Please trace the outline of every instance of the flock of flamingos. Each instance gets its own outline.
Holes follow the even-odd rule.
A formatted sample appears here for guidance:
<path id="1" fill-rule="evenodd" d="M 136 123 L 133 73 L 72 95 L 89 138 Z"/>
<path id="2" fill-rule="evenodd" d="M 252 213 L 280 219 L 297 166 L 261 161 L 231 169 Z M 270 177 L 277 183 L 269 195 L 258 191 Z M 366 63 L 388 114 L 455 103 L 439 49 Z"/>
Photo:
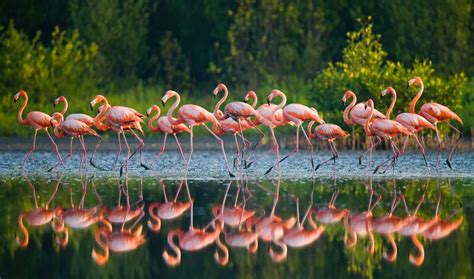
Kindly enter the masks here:
<path id="1" fill-rule="evenodd" d="M 417 266 L 423 265 L 425 257 L 424 247 L 420 237 L 431 242 L 448 236 L 459 228 L 463 221 L 462 208 L 454 210 L 442 218 L 439 213 L 440 209 L 441 192 L 427 205 L 425 214 L 417 214 L 425 200 L 426 185 L 411 209 L 403 194 L 395 189 L 390 205 L 382 215 L 376 216 L 372 214 L 375 207 L 380 204 L 382 197 L 372 191 L 372 178 L 369 186 L 370 192 L 367 210 L 361 211 L 336 207 L 336 200 L 339 192 L 335 186 L 328 204 L 313 205 L 313 187 L 308 207 L 300 217 L 299 199 L 280 188 L 280 180 L 273 182 L 275 189 L 271 191 L 260 185 L 256 185 L 273 194 L 273 205 L 266 214 L 261 205 L 249 202 L 259 192 L 249 190 L 249 185 L 238 180 L 231 180 L 228 184 L 222 201 L 216 201 L 209 213 L 211 222 L 200 228 L 194 226 L 193 216 L 194 200 L 191 196 L 187 180 L 183 179 L 180 183 L 173 199 L 168 198 L 165 184 L 160 180 L 164 201 L 154 201 L 148 204 L 148 219 L 147 224 L 151 233 L 160 233 L 162 229 L 162 222 L 170 222 L 189 212 L 190 220 L 189 230 L 184 230 L 171 222 L 166 227 L 172 226 L 167 233 L 167 246 L 163 247 L 162 257 L 168 266 L 178 266 L 181 262 L 182 251 L 195 252 L 216 245 L 214 256 L 216 262 L 221 265 L 228 265 L 230 257 L 229 247 L 233 249 L 245 249 L 253 255 L 259 248 L 259 242 L 263 242 L 268 249 L 268 254 L 273 261 L 282 263 L 287 257 L 289 248 L 300 248 L 315 245 L 325 232 L 327 227 L 343 227 L 343 237 L 336 233 L 335 239 L 341 238 L 348 249 L 354 248 L 361 239 L 368 239 L 368 244 L 364 240 L 368 254 L 374 254 L 377 246 L 384 246 L 381 239 L 386 238 L 390 246 L 382 249 L 384 258 L 391 263 L 397 259 L 397 234 L 411 239 L 417 252 L 409 254 L 409 262 Z M 23 222 L 27 221 L 30 227 L 40 227 L 50 224 L 53 229 L 56 243 L 62 247 L 68 246 L 70 230 L 95 229 L 96 244 L 92 248 L 92 258 L 100 265 L 107 263 L 111 252 L 117 253 L 134 251 L 145 243 L 146 237 L 141 221 L 145 215 L 145 203 L 142 192 L 143 180 L 139 192 L 138 199 L 131 204 L 127 177 L 123 186 L 119 181 L 118 193 L 119 197 L 117 206 L 104 206 L 91 178 L 92 187 L 96 195 L 96 203 L 91 207 L 84 206 L 89 180 L 81 177 L 82 193 L 79 205 L 75 206 L 72 189 L 69 185 L 71 206 L 49 208 L 62 182 L 60 177 L 51 196 L 44 206 L 39 206 L 34 185 L 26 178 L 33 195 L 35 206 L 34 210 L 21 212 L 17 218 L 22 234 L 15 237 L 19 247 L 26 248 L 29 244 L 29 233 Z M 296 212 L 284 218 L 277 215 L 277 207 L 283 190 L 290 200 L 296 203 Z M 235 201 L 230 205 L 226 205 L 232 183 L 236 183 Z M 400 202 L 405 206 L 405 213 L 399 214 L 394 212 Z M 184 187 L 187 193 L 187 201 L 180 201 L 180 193 Z M 126 197 L 126 205 L 121 204 L 122 194 Z"/>
<path id="2" fill-rule="evenodd" d="M 275 164 L 267 170 L 266 175 L 276 166 L 280 167 L 280 163 L 299 151 L 299 134 L 300 128 L 311 150 L 311 168 L 315 170 L 332 160 L 335 161 L 338 156 L 334 140 L 350 135 L 337 125 L 325 123 L 315 108 L 295 103 L 286 105 L 286 95 L 279 90 L 273 90 L 267 98 L 267 103 L 257 107 L 257 97 L 254 91 L 247 92 L 244 102 L 230 102 L 225 105 L 224 112 L 220 109 L 229 94 L 225 84 L 219 84 L 213 91 L 214 97 L 223 92 L 223 96 L 215 106 L 213 113 L 199 106 L 192 104 L 186 104 L 179 107 L 177 119 L 172 115 L 179 105 L 180 99 L 178 92 L 168 90 L 161 100 L 163 104 L 174 97 L 175 101 L 165 116 L 159 117 L 160 109 L 156 104 L 147 109 L 147 115 L 155 113 L 149 120 L 148 125 L 151 131 L 165 133 L 164 140 L 160 153 L 164 153 L 167 136 L 172 133 L 176 141 L 182 158 L 185 163 L 185 175 L 186 177 L 193 152 L 193 126 L 203 126 L 219 142 L 229 175 L 233 177 L 220 135 L 225 134 L 233 134 L 236 142 L 237 156 L 241 158 L 241 166 L 245 169 L 252 165 L 251 156 L 252 152 L 265 135 L 257 126 L 262 125 L 267 126 L 270 130 L 277 159 Z M 99 140 L 89 161 L 95 168 L 94 156 L 103 138 L 91 127 L 95 126 L 100 131 L 112 130 L 117 134 L 119 145 L 116 162 L 119 158 L 121 151 L 121 135 L 127 150 L 127 155 L 119 171 L 127 170 L 129 159 L 138 152 L 140 156 L 140 165 L 146 169 L 150 169 L 143 163 L 142 152 L 145 143 L 136 130 L 143 134 L 141 124 L 145 116 L 134 109 L 122 106 L 111 106 L 103 95 L 97 95 L 90 103 L 91 109 L 99 104 L 98 113 L 95 117 L 77 113 L 65 115 L 68 107 L 66 98 L 62 96 L 54 100 L 54 106 L 62 102 L 64 106 L 61 112 L 55 112 L 52 116 L 38 111 L 30 111 L 24 119 L 23 113 L 29 99 L 26 91 L 20 91 L 13 97 L 16 102 L 21 96 L 25 99 L 18 113 L 18 121 L 23 125 L 28 125 L 35 129 L 33 144 L 23 160 L 22 166 L 26 163 L 34 150 L 38 131 L 43 130 L 48 134 L 60 162 L 49 170 L 52 170 L 71 156 L 73 139 L 78 138 L 82 146 L 81 167 L 86 166 L 87 156 L 84 141 L 84 135 L 96 136 Z M 396 92 L 391 86 L 381 92 L 382 96 L 392 94 L 392 102 L 385 115 L 375 109 L 373 100 L 370 99 L 363 103 L 357 103 L 356 96 L 352 91 L 346 91 L 342 99 L 343 103 L 352 98 L 352 102 L 344 110 L 344 120 L 347 125 L 362 125 L 367 137 L 371 138 L 370 146 L 364 154 L 370 151 L 369 170 L 372 158 L 372 150 L 384 140 L 389 141 L 392 151 L 392 157 L 376 167 L 374 173 L 378 172 L 381 167 L 386 166 L 385 170 L 390 166 L 395 167 L 396 159 L 404 153 L 409 136 L 414 138 L 424 159 L 428 174 L 431 170 L 425 156 L 425 149 L 416 134 L 426 128 L 435 130 L 438 141 L 438 156 L 441 145 L 441 140 L 438 133 L 437 124 L 446 121 L 451 128 L 459 134 L 458 140 L 451 148 L 446 163 L 451 168 L 451 158 L 463 134 L 448 121 L 455 120 L 462 124 L 461 118 L 447 107 L 433 102 L 423 104 L 417 114 L 415 110 L 416 104 L 423 92 L 424 86 L 421 78 L 416 77 L 408 81 L 408 85 L 419 86 L 419 91 L 410 104 L 410 112 L 398 114 L 394 120 L 389 120 L 396 101 Z M 296 127 L 296 145 L 293 151 L 281 158 L 274 128 L 288 124 Z M 333 156 L 315 166 L 311 139 L 316 137 L 329 143 Z M 58 137 L 71 137 L 69 154 L 62 158 L 52 137 L 48 131 L 48 127 L 54 127 L 54 135 Z M 176 134 L 186 132 L 190 134 L 190 151 L 186 161 Z M 253 128 L 261 134 L 260 140 L 253 144 L 243 136 L 243 131 Z M 132 154 L 125 135 L 127 131 L 134 135 L 140 145 Z M 398 135 L 407 136 L 401 151 L 395 144 L 392 139 Z M 276 98 L 282 99 L 278 105 L 271 103 Z M 310 122 L 306 131 L 302 126 L 304 122 Z M 212 121 L 212 129 L 205 125 Z M 319 124 L 312 130 L 315 121 Z M 242 147 L 238 141 L 238 136 L 242 141 Z M 233 165 L 238 166 L 237 158 Z M 247 103 L 252 99 L 252 104 Z"/>

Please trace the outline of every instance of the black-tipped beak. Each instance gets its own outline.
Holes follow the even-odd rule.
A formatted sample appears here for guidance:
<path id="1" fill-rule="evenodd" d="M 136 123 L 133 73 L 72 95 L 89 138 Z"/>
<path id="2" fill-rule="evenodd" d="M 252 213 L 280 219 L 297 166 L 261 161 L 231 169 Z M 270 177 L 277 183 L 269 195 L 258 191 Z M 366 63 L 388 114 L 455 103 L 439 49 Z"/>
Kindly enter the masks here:
<path id="1" fill-rule="evenodd" d="M 18 102 L 17 101 L 16 97 L 15 99 L 14 97 L 14 103 Z"/>
<path id="2" fill-rule="evenodd" d="M 51 127 L 54 127 L 53 120 L 54 119 L 51 119 L 50 124 Z"/>
<path id="3" fill-rule="evenodd" d="M 216 97 L 216 95 L 214 93 L 213 96 L 214 100 Z"/>
<path id="4" fill-rule="evenodd" d="M 148 118 L 150 116 L 148 112 L 147 111 L 146 115 Z"/>
<path id="5" fill-rule="evenodd" d="M 56 103 L 53 102 L 53 107 L 56 107 Z"/>
<path id="6" fill-rule="evenodd" d="M 368 106 L 366 105 L 368 104 L 364 104 L 364 110 L 366 110 Z"/>
<path id="7" fill-rule="evenodd" d="M 88 104 L 90 105 L 90 110 L 93 111 L 93 105 L 92 104 Z"/>
<path id="8" fill-rule="evenodd" d="M 410 85 L 410 83 L 408 81 L 406 87 L 408 89 Z"/>
<path id="9" fill-rule="evenodd" d="M 248 103 L 248 100 L 244 99 L 244 103 Z"/>
<path id="10" fill-rule="evenodd" d="M 341 104 L 344 105 L 345 105 L 345 103 L 342 99 L 341 101 Z"/>
<path id="11" fill-rule="evenodd" d="M 270 105 L 270 101 L 267 97 L 267 104 Z"/>
<path id="12" fill-rule="evenodd" d="M 163 108 L 165 105 L 165 103 L 162 99 L 161 101 Z"/>

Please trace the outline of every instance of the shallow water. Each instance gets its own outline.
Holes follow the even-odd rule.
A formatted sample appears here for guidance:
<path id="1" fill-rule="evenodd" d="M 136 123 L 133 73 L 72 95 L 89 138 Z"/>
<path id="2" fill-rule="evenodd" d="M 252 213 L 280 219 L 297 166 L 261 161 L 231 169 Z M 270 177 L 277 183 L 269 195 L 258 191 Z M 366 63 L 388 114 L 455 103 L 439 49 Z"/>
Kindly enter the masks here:
<path id="1" fill-rule="evenodd" d="M 362 277 L 381 277 L 472 278 L 474 257 L 471 241 L 473 235 L 474 211 L 474 180 L 472 176 L 472 155 L 468 155 L 469 160 L 455 159 L 461 170 L 441 172 L 452 174 L 434 178 L 426 178 L 421 174 L 412 178 L 410 172 L 413 167 L 399 165 L 402 174 L 393 180 L 387 175 L 378 175 L 371 179 L 362 171 L 357 171 L 357 158 L 350 158 L 354 175 L 347 175 L 348 169 L 338 171 L 336 182 L 332 178 L 331 166 L 325 167 L 324 174 L 313 179 L 307 174 L 295 175 L 299 170 L 292 169 L 280 180 L 264 179 L 262 174 L 249 175 L 247 180 L 222 181 L 221 167 L 211 163 L 194 166 L 190 176 L 199 179 L 177 180 L 179 168 L 159 176 L 160 170 L 142 171 L 133 166 L 127 179 L 119 180 L 115 172 L 95 172 L 95 177 L 74 175 L 73 165 L 66 166 L 69 170 L 50 173 L 42 171 L 19 171 L 3 165 L 0 177 L 0 236 L 2 245 L 0 255 L 0 278 L 27 278 L 50 277 L 73 278 L 148 277 L 196 278 L 235 277 L 324 277 L 339 278 Z M 194 227 L 201 228 L 213 220 L 213 206 L 222 206 L 227 188 L 229 192 L 224 204 L 227 209 L 234 205 L 239 185 L 238 206 L 246 196 L 245 210 L 255 211 L 257 217 L 270 215 L 275 199 L 275 193 L 279 193 L 275 214 L 286 220 L 296 215 L 295 197 L 299 197 L 301 216 L 307 210 L 310 200 L 310 192 L 314 193 L 313 209 L 325 207 L 336 190 L 338 194 L 335 204 L 338 209 L 347 209 L 353 214 L 368 210 L 370 185 L 374 191 L 373 201 L 380 195 L 382 201 L 375 207 L 369 228 L 381 217 L 389 212 L 392 201 L 404 195 L 408 209 L 412 214 L 423 194 L 425 198 L 416 215 L 428 220 L 433 218 L 439 200 L 439 222 L 451 223 L 449 234 L 444 226 L 447 235 L 439 239 L 430 240 L 428 235 L 417 235 L 424 249 L 425 257 L 418 267 L 408 261 L 409 253 L 419 255 L 410 237 L 401 236 L 398 232 L 392 233 L 399 253 L 391 263 L 382 256 L 393 251 L 386 236 L 374 232 L 374 253 L 367 251 L 370 244 L 368 237 L 359 237 L 356 243 L 351 244 L 345 236 L 346 229 L 342 220 L 326 226 L 316 219 L 316 225 L 322 232 L 318 239 L 302 248 L 288 247 L 287 255 L 278 263 L 269 254 L 270 246 L 277 253 L 283 251 L 274 243 L 258 240 L 258 250 L 252 254 L 245 248 L 229 248 L 229 260 L 225 266 L 218 265 L 213 257 L 218 245 L 212 243 L 203 249 L 195 252 L 182 251 L 182 260 L 174 267 L 167 266 L 162 256 L 165 249 L 171 253 L 166 237 L 170 231 L 179 228 L 185 231 L 189 229 L 191 210 L 187 210 L 175 220 L 162 220 L 161 229 L 156 233 L 148 227 L 150 205 L 155 202 L 164 203 L 163 190 L 160 180 L 163 176 L 169 200 L 172 200 L 181 182 L 183 187 L 177 201 L 188 202 L 187 188 L 193 201 Z M 119 194 L 123 206 L 127 205 L 126 192 L 133 211 L 144 205 L 144 216 L 126 223 L 125 231 L 137 222 L 132 232 L 142 226 L 144 241 L 135 249 L 125 252 L 110 251 L 109 259 L 99 266 L 91 255 L 93 249 L 103 254 L 94 236 L 100 228 L 106 228 L 107 221 L 101 221 L 83 229 L 74 229 L 66 224 L 65 229 L 54 232 L 50 223 L 34 227 L 23 219 L 29 234 L 29 243 L 21 249 L 15 239 L 25 240 L 18 223 L 19 214 L 30 212 L 35 208 L 34 189 L 39 207 L 45 206 L 50 198 L 49 210 L 63 208 L 63 213 L 72 207 L 71 198 L 76 208 L 80 206 L 80 199 L 84 197 L 83 207 L 97 209 L 117 207 Z M 399 202 L 392 215 L 406 220 L 407 214 L 403 202 Z M 65 230 L 68 230 L 68 242 L 60 246 L 55 239 L 64 240 Z M 40 163 L 41 168 L 50 164 L 41 162 L 42 157 L 36 157 L 31 164 Z M 224 231 L 228 234 L 239 230 L 224 224 Z M 120 232 L 121 224 L 113 224 L 113 232 Z M 228 247 L 224 233 L 220 233 L 220 240 Z M 306 230 L 312 229 L 307 220 L 303 225 Z M 297 166 L 306 166 L 299 157 Z M 208 158 L 202 152 L 197 157 Z M 251 226 L 250 231 L 255 232 L 257 227 Z M 139 198 L 143 192 L 143 201 Z M 12 160 L 9 164 L 18 163 Z"/>

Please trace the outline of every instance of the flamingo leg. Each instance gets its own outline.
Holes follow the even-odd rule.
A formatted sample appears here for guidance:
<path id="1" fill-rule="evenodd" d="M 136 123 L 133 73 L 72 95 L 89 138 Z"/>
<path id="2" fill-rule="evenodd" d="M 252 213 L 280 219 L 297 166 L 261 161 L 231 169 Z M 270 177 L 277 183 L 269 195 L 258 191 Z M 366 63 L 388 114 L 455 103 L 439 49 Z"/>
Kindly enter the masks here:
<path id="1" fill-rule="evenodd" d="M 54 140 L 51 136 L 47 128 L 46 127 L 45 131 L 47 134 L 49 138 L 53 145 L 53 147 L 61 165 L 64 165 L 63 161 L 60 154 L 59 153 L 58 147 Z"/>
<path id="2" fill-rule="evenodd" d="M 186 163 L 185 171 L 184 176 L 185 177 L 187 177 L 189 167 L 193 152 L 193 125 L 190 125 L 190 149 L 187 162 Z"/>
<path id="3" fill-rule="evenodd" d="M 269 168 L 265 174 L 265 175 L 269 173 L 274 167 L 290 157 L 290 156 L 295 154 L 299 152 L 299 131 L 301 124 L 296 126 L 296 145 L 293 151 L 289 153 L 281 159 L 271 167 Z M 312 149 L 312 145 L 308 139 L 309 142 Z M 312 158 L 312 155 L 311 156 Z"/>
<path id="4" fill-rule="evenodd" d="M 425 151 L 424 147 L 423 146 L 419 140 L 415 132 L 413 135 L 417 144 L 418 144 L 421 155 L 422 154 L 426 167 L 428 174 L 429 176 L 430 174 L 430 168 L 426 158 Z M 403 149 L 402 151 L 402 155 L 404 153 Z"/>
<path id="5" fill-rule="evenodd" d="M 317 170 L 322 166 L 326 164 L 330 161 L 333 160 L 335 163 L 335 160 L 337 157 L 338 156 L 337 153 L 334 148 L 331 141 L 329 140 L 328 139 L 328 143 L 330 147 L 332 153 L 332 157 L 320 163 L 316 166 L 314 170 L 316 171 Z"/>
<path id="6" fill-rule="evenodd" d="M 36 148 L 36 144 L 38 129 L 35 129 L 34 138 L 33 137 L 33 142 L 32 146 L 25 156 L 22 163 L 21 167 L 22 169 L 29 158 Z"/>
<path id="7" fill-rule="evenodd" d="M 178 189 L 176 193 L 173 201 L 176 202 L 179 195 L 182 189 L 183 183 L 184 182 L 182 179 L 179 185 Z"/>
<path id="8" fill-rule="evenodd" d="M 389 166 L 392 166 L 394 170 L 396 161 L 399 156 L 400 152 L 398 148 L 395 144 L 391 138 L 389 138 L 390 143 L 392 151 L 392 156 L 390 157 L 385 161 L 376 167 L 373 173 L 373 174 L 377 173 L 380 168 L 384 166 L 387 166 L 382 173 L 385 173 Z M 388 166 L 388 162 L 392 161 L 390 162 L 393 162 L 389 165 Z"/>
<path id="9" fill-rule="evenodd" d="M 101 136 L 97 135 L 99 138 L 99 140 L 96 145 L 93 152 L 91 157 L 89 161 L 90 164 L 95 168 L 100 170 L 104 170 L 103 169 L 97 166 L 94 162 L 94 158 L 97 151 L 103 139 Z M 119 139 L 120 139 L 120 135 L 118 134 Z M 121 149 L 120 145 L 119 143 L 119 146 Z M 115 163 L 114 164 L 115 166 Z"/>
<path id="10" fill-rule="evenodd" d="M 122 133 L 127 150 L 127 153 L 125 161 L 121 168 L 120 175 L 121 177 L 123 168 L 125 168 L 125 170 L 128 174 L 128 163 L 130 155 L 130 147 L 126 138 L 125 132 L 124 132 L 123 128 L 120 128 Z"/>
<path id="11" fill-rule="evenodd" d="M 161 182 L 160 180 L 160 183 L 162 187 L 163 194 L 165 201 L 165 203 L 168 203 L 168 200 L 166 190 L 165 185 L 162 180 Z"/>
<path id="12" fill-rule="evenodd" d="M 79 138 L 80 144 L 81 142 L 82 152 L 81 163 L 80 170 L 82 167 L 82 165 L 83 163 L 83 167 L 86 168 L 87 152 L 85 145 L 83 136 L 80 136 Z"/>
<path id="13" fill-rule="evenodd" d="M 406 135 L 405 138 L 404 143 L 402 147 L 401 154 L 404 154 L 409 141 L 409 135 Z M 413 133 L 415 134 L 414 130 Z"/>
<path id="14" fill-rule="evenodd" d="M 134 157 L 133 156 L 137 151 L 139 152 L 140 160 L 140 166 L 147 170 L 151 169 L 150 168 L 144 164 L 143 160 L 143 156 L 142 151 L 145 144 L 144 143 L 143 139 L 139 136 L 136 133 L 133 129 L 129 129 L 139 142 L 140 144 L 138 148 L 130 157 Z"/>
<path id="15" fill-rule="evenodd" d="M 436 125 L 435 126 L 435 130 L 437 141 L 437 151 L 436 168 L 437 174 L 439 174 L 439 160 L 441 149 L 441 143 L 442 145 L 441 139 L 439 133 L 439 131 L 437 127 L 437 123 L 436 122 L 432 124 Z"/>
<path id="16" fill-rule="evenodd" d="M 374 144 L 373 141 L 372 136 L 370 139 L 370 144 L 373 144 L 372 149 L 374 149 L 379 145 L 381 144 L 382 140 L 378 137 L 377 136 L 377 140 Z M 359 157 L 359 165 L 362 165 L 362 161 L 364 157 L 365 157 L 368 152 L 370 152 L 370 148 L 367 149 L 367 150 L 362 153 Z"/>
<path id="17" fill-rule="evenodd" d="M 236 157 L 233 162 L 234 168 L 237 168 L 238 164 L 238 159 L 240 156 L 240 149 L 237 137 L 237 133 L 234 133 L 233 136 L 234 136 L 234 140 L 236 145 Z"/>
<path id="18" fill-rule="evenodd" d="M 63 158 L 63 162 L 67 161 L 65 160 L 71 157 L 72 155 L 72 146 L 74 138 L 75 137 L 71 137 L 70 144 L 69 153 L 65 156 Z M 51 172 L 54 169 L 59 165 L 59 162 L 58 162 L 49 169 L 48 168 L 47 172 Z"/>
<path id="19" fill-rule="evenodd" d="M 179 141 L 177 136 L 175 132 L 173 135 L 175 139 L 177 145 L 182 159 L 184 161 L 186 161 L 184 155 L 184 154 Z"/>
<path id="20" fill-rule="evenodd" d="M 450 169 L 452 169 L 451 162 L 452 157 L 457 147 L 458 146 L 463 135 L 463 134 L 460 130 L 455 127 L 450 123 L 448 121 L 448 125 L 455 131 L 459 134 L 459 136 L 455 143 L 453 145 L 449 153 L 448 157 L 446 161 L 446 163 Z"/>
<path id="21" fill-rule="evenodd" d="M 251 148 L 246 157 L 244 161 L 244 169 L 248 169 L 253 163 L 253 161 L 252 161 L 249 163 L 247 163 L 253 152 L 258 145 L 265 137 L 265 136 L 264 132 L 255 125 L 252 121 L 248 121 L 253 128 L 261 134 L 259 138 L 256 142 Z"/>
<path id="22" fill-rule="evenodd" d="M 113 165 L 113 169 L 115 169 L 120 157 L 122 151 L 121 138 L 121 133 L 123 133 L 124 132 L 119 132 L 117 133 L 118 145 L 118 149 L 116 155 L 115 161 Z"/>
<path id="23" fill-rule="evenodd" d="M 208 130 L 210 134 L 216 138 L 219 143 L 221 147 L 222 153 L 225 160 L 226 165 L 227 169 L 228 172 L 230 177 L 235 177 L 233 173 L 230 170 L 229 165 L 225 151 L 224 147 L 223 140 L 219 137 L 210 129 L 204 124 L 203 126 Z"/>
<path id="24" fill-rule="evenodd" d="M 163 142 L 159 152 L 156 155 L 156 159 L 158 160 L 161 155 L 165 152 L 166 144 L 168 133 L 165 133 L 163 140 Z"/>

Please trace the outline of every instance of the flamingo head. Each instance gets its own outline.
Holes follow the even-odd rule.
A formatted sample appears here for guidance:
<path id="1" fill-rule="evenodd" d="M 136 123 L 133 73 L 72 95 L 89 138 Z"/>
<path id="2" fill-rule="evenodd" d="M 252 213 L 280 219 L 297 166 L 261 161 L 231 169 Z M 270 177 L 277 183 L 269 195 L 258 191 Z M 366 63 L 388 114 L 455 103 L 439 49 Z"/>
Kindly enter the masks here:
<path id="1" fill-rule="evenodd" d="M 94 99 L 90 102 L 90 108 L 92 112 L 93 108 L 95 105 L 96 104 L 104 100 L 106 100 L 106 98 L 104 96 L 100 95 L 96 95 Z"/>
<path id="2" fill-rule="evenodd" d="M 344 106 L 347 100 L 348 99 L 352 96 L 350 95 L 356 95 L 351 91 L 349 90 L 345 92 L 341 100 L 341 101 Z"/>
<path id="3" fill-rule="evenodd" d="M 149 117 L 153 111 L 158 111 L 158 114 L 160 114 L 160 109 L 157 105 L 153 105 L 149 108 L 148 108 L 146 113 L 147 115 L 147 117 Z"/>
<path id="4" fill-rule="evenodd" d="M 251 98 L 255 99 L 256 97 L 256 93 L 253 91 L 247 91 L 249 92 L 245 95 L 244 102 L 246 103 L 250 100 L 248 99 L 253 99 Z"/>
<path id="5" fill-rule="evenodd" d="M 51 127 L 56 127 L 59 123 L 63 121 L 64 117 L 61 113 L 57 112 L 54 112 L 54 113 L 51 118 L 50 123 L 51 121 Z"/>
<path id="6" fill-rule="evenodd" d="M 281 91 L 277 89 L 273 89 L 275 90 L 272 90 L 270 94 L 267 97 L 267 103 L 269 106 L 272 100 L 277 94 L 281 92 Z"/>
<path id="7" fill-rule="evenodd" d="M 374 107 L 374 103 L 372 99 L 368 99 L 364 104 L 365 105 L 365 109 L 367 109 L 367 107 L 371 107 L 372 108 Z"/>
<path id="8" fill-rule="evenodd" d="M 178 93 L 172 90 L 168 90 L 162 98 L 161 100 L 163 105 L 164 106 L 168 99 L 170 99 L 172 96 L 177 95 L 178 95 Z"/>
<path id="9" fill-rule="evenodd" d="M 61 101 L 65 100 L 65 97 L 63 96 L 61 96 L 57 98 L 53 101 L 53 106 L 56 107 Z"/>
<path id="10" fill-rule="evenodd" d="M 417 76 L 418 77 L 415 77 L 409 80 L 408 82 L 408 86 L 413 85 L 420 85 L 421 83 L 421 78 Z"/>
<path id="11" fill-rule="evenodd" d="M 225 84 L 221 83 L 219 83 L 215 89 L 213 91 L 213 95 L 216 96 L 219 92 L 223 90 L 226 91 L 227 91 L 227 88 Z"/>
<path id="12" fill-rule="evenodd" d="M 14 98 L 14 102 L 17 102 L 21 95 L 26 95 L 26 92 L 22 90 L 21 90 L 15 94 L 13 100 Z"/>
<path id="13" fill-rule="evenodd" d="M 380 95 L 385 96 L 387 94 L 394 94 L 395 92 L 394 88 L 392 87 L 388 87 L 380 93 L 382 94 Z"/>

